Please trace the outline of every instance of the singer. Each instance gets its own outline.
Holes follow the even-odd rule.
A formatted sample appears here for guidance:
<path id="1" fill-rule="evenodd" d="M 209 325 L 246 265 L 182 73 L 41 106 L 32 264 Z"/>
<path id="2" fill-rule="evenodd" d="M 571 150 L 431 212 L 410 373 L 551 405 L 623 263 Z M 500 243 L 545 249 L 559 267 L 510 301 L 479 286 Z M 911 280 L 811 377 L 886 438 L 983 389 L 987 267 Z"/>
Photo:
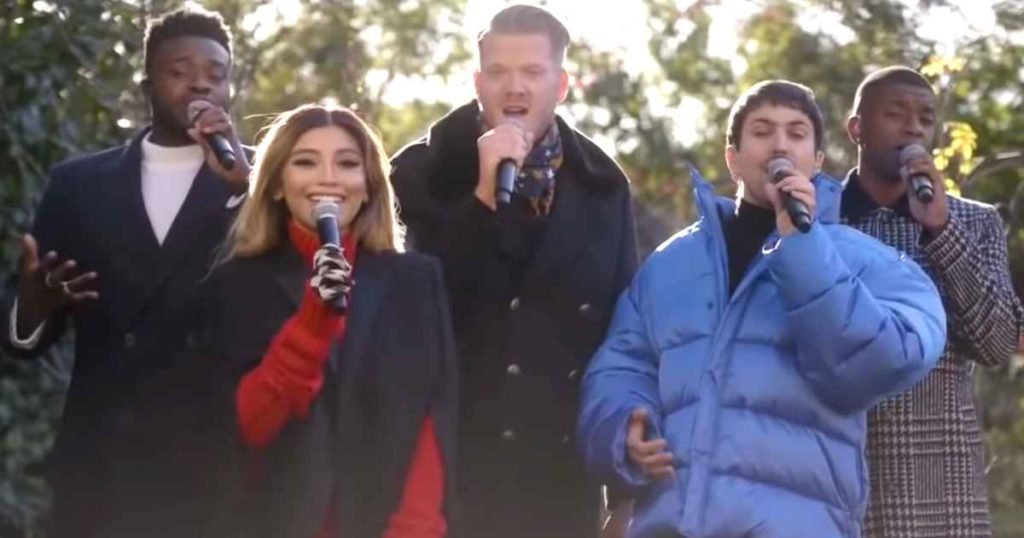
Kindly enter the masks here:
<path id="1" fill-rule="evenodd" d="M 62 163 L 53 170 L 30 235 L 25 235 L 17 301 L 5 307 L 4 344 L 14 354 L 36 357 L 60 338 L 68 324 L 75 326 L 74 367 L 61 427 L 47 472 L 56 497 L 48 536 L 89 538 L 117 536 L 158 537 L 200 536 L 197 525 L 207 504 L 196 457 L 195 436 L 184 434 L 201 421 L 205 405 L 192 395 L 193 375 L 185 359 L 197 340 L 200 281 L 206 276 L 214 252 L 227 230 L 231 209 L 226 207 L 234 192 L 244 192 L 248 167 L 243 158 L 231 173 L 215 165 L 208 147 L 196 143 L 188 131 L 194 128 L 186 112 L 189 103 L 199 98 L 222 109 L 229 101 L 231 37 L 218 14 L 198 9 L 183 9 L 150 22 L 146 32 L 142 89 L 151 107 L 151 124 L 125 145 Z M 240 149 L 227 114 L 214 123 L 203 123 L 202 129 L 228 137 Z"/>
<path id="2" fill-rule="evenodd" d="M 732 105 L 725 158 L 741 187 L 739 203 L 716 195 L 711 185 L 692 171 L 700 220 L 665 243 L 647 259 L 618 305 L 606 340 L 592 360 L 584 379 L 579 435 L 585 462 L 600 478 L 629 488 L 636 501 L 631 537 L 859 537 L 868 481 L 864 475 L 864 423 L 867 410 L 884 396 L 900 392 L 921 379 L 937 362 L 945 337 L 945 320 L 936 288 L 918 266 L 872 238 L 838 224 L 840 184 L 821 173 L 807 180 L 821 160 L 822 118 L 809 88 L 786 81 L 766 81 L 753 86 Z M 813 210 L 816 219 L 807 233 L 796 233 L 778 195 L 786 190 Z M 767 182 L 767 163 L 782 155 L 794 164 L 778 187 Z"/>
<path id="3" fill-rule="evenodd" d="M 387 173 L 388 164 L 378 137 L 349 109 L 307 105 L 282 114 L 272 123 L 257 149 L 251 198 L 244 204 L 228 238 L 226 260 L 217 266 L 210 285 L 210 355 L 224 381 L 222 409 L 233 410 L 232 427 L 244 445 L 242 476 L 222 480 L 237 487 L 226 494 L 224 536 L 426 538 L 445 536 L 455 437 L 457 374 L 446 296 L 439 263 L 427 255 L 403 253 L 403 235 Z M 317 237 L 314 207 L 325 200 L 337 201 L 342 249 Z M 348 295 L 347 309 L 337 309 L 335 297 Z"/>
<path id="4" fill-rule="evenodd" d="M 563 67 L 569 36 L 565 27 L 545 9 L 517 4 L 499 11 L 478 40 L 479 66 L 474 75 L 477 100 L 454 110 L 431 127 L 428 135 L 403 149 L 394 159 L 393 179 L 414 248 L 441 258 L 450 294 L 462 373 L 459 484 L 463 524 L 452 529 L 459 537 L 594 536 L 597 524 L 598 490 L 589 483 L 573 449 L 573 430 L 578 407 L 578 386 L 583 369 L 604 334 L 616 296 L 627 286 L 637 263 L 632 205 L 627 178 L 611 158 L 554 113 L 566 95 L 569 77 Z M 520 167 L 510 204 L 498 206 L 495 194 L 497 170 L 504 159 L 511 159 Z"/>
<path id="5" fill-rule="evenodd" d="M 936 99 L 930 84 L 920 73 L 905 67 L 893 66 L 870 73 L 858 87 L 847 133 L 858 150 L 858 165 L 848 175 L 843 194 L 842 221 L 908 254 L 924 268 L 941 291 L 949 323 L 949 340 L 937 370 L 909 391 L 884 402 L 869 414 L 868 451 L 870 455 L 871 498 L 866 523 L 866 536 L 893 538 L 962 538 L 991 536 L 983 444 L 973 396 L 975 365 L 992 366 L 1004 364 L 1015 351 L 1023 310 L 1010 282 L 1005 231 L 996 208 L 946 193 L 942 177 L 927 154 L 902 163 L 900 150 L 914 144 L 930 149 L 936 135 Z M 924 204 L 910 189 L 912 176 L 927 176 L 935 192 L 932 201 Z"/>

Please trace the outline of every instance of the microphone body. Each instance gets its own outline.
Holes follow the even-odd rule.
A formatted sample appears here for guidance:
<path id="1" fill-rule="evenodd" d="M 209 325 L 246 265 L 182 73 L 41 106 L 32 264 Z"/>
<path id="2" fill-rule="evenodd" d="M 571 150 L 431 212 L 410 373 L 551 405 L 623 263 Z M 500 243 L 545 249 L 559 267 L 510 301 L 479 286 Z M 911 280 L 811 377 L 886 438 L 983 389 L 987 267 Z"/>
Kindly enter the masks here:
<path id="1" fill-rule="evenodd" d="M 810 229 L 812 221 L 812 216 L 809 210 L 805 204 L 797 200 L 787 193 L 781 193 L 784 206 L 788 215 L 796 228 L 803 233 L 807 233 Z M 768 169 L 768 176 L 770 181 L 775 185 L 787 177 L 785 170 L 794 168 L 794 164 L 789 159 L 782 157 L 778 157 L 769 162 Z"/>
<path id="2" fill-rule="evenodd" d="M 516 163 L 513 159 L 505 158 L 499 162 L 497 173 L 496 198 L 497 204 L 502 205 L 508 205 L 515 188 L 515 182 L 518 172 Z"/>
<path id="3" fill-rule="evenodd" d="M 219 163 L 227 170 L 232 170 L 238 161 L 233 148 L 225 136 L 221 133 L 211 133 L 203 135 L 210 146 Z M 190 120 L 193 124 L 202 112 L 213 105 L 207 101 L 201 100 L 196 100 L 189 103 L 187 111 Z"/>
<path id="4" fill-rule="evenodd" d="M 315 222 L 321 247 L 331 244 L 341 250 L 341 235 L 339 223 L 341 216 L 341 209 L 336 201 L 324 198 L 316 203 L 313 210 L 313 218 Z M 343 313 L 347 310 L 348 298 L 346 294 L 340 294 L 333 300 L 331 305 L 336 312 Z"/>
<path id="5" fill-rule="evenodd" d="M 934 187 L 930 178 L 927 174 L 919 173 L 910 177 L 910 186 L 913 193 L 919 201 L 926 204 L 931 202 L 934 197 Z M 907 166 L 910 161 L 922 157 L 931 158 L 928 152 L 922 145 L 914 143 L 903 147 L 899 153 L 899 160 L 902 165 Z"/>

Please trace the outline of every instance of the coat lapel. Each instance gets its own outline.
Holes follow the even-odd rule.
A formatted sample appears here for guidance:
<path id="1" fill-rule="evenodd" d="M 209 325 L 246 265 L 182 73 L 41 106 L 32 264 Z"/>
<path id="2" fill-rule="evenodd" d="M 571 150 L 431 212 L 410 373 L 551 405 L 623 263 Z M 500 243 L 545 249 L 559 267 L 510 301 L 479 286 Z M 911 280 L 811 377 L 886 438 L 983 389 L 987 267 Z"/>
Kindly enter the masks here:
<path id="1" fill-rule="evenodd" d="M 548 222 L 524 279 L 524 289 L 543 282 L 555 282 L 587 275 L 591 272 L 585 268 L 582 272 L 575 270 L 584 262 L 593 261 L 594 250 L 601 247 L 603 238 L 610 235 L 608 227 L 619 222 L 618 208 L 609 208 L 607 193 L 623 181 L 624 176 L 615 163 L 595 145 L 556 116 L 559 131 L 561 135 L 565 161 L 557 176 L 555 200 Z"/>
<path id="2" fill-rule="evenodd" d="M 278 291 L 284 295 L 293 310 L 297 310 L 301 303 L 306 282 L 312 272 L 296 250 L 289 245 L 282 249 L 272 264 L 272 275 L 278 287 Z"/>
<path id="3" fill-rule="evenodd" d="M 600 204 L 587 201 L 588 193 L 573 176 L 559 178 L 556 189 L 556 197 L 547 223 L 524 279 L 524 288 L 529 287 L 531 282 L 548 282 L 557 281 L 561 275 L 572 274 L 572 270 L 585 256 L 580 256 L 581 252 L 590 246 L 592 229 L 601 227 Z"/>
<path id="4" fill-rule="evenodd" d="M 200 169 L 185 199 L 168 232 L 161 249 L 161 269 L 155 283 L 158 285 L 175 273 L 177 268 L 199 244 L 220 243 L 224 238 L 219 235 L 227 231 L 221 226 L 211 225 L 224 218 L 227 210 L 225 205 L 230 192 L 225 180 L 218 177 L 204 164 Z M 212 229 L 218 233 L 217 237 L 208 237 Z"/>
<path id="5" fill-rule="evenodd" d="M 354 276 L 355 282 L 347 315 L 345 336 L 340 348 L 332 357 L 332 369 L 343 368 L 349 372 L 360 357 L 372 332 L 374 321 L 385 297 L 392 276 L 387 263 L 389 255 L 362 250 L 358 255 Z M 295 250 L 288 247 L 285 252 L 275 261 L 274 276 L 279 292 L 283 293 L 295 311 L 300 307 L 311 271 Z"/>
<path id="6" fill-rule="evenodd" d="M 341 368 L 346 372 L 351 372 L 359 362 L 373 329 L 377 314 L 385 298 L 392 274 L 388 269 L 388 255 L 364 250 L 359 252 L 354 274 L 355 284 L 352 293 L 346 326 L 345 338 L 336 356 L 336 361 L 332 366 L 337 369 Z M 340 379 L 350 377 L 343 374 Z"/>
<path id="7" fill-rule="evenodd" d="M 146 212 L 141 189 L 141 162 L 142 158 L 141 141 L 148 131 L 143 131 L 132 140 L 123 153 L 111 181 L 107 183 L 111 202 L 103 211 L 109 211 L 110 221 L 113 225 L 112 229 L 115 236 L 121 238 L 118 242 L 122 247 L 123 251 L 137 263 L 146 260 L 156 260 L 159 254 L 160 247 Z"/>
<path id="8" fill-rule="evenodd" d="M 152 284 L 153 277 L 160 269 L 160 247 L 146 212 L 141 189 L 141 140 L 148 133 L 144 130 L 126 148 L 108 180 L 103 183 L 106 187 L 103 200 L 96 204 L 96 210 L 104 213 L 108 224 L 101 238 L 108 246 L 106 252 L 111 262 L 105 265 L 110 274 L 99 274 L 101 291 L 105 282 L 116 282 L 119 289 L 115 295 L 124 298 L 118 303 L 119 319 L 126 329 L 131 327 L 133 320 L 144 304 Z"/>
<path id="9" fill-rule="evenodd" d="M 205 164 L 201 167 L 174 221 L 162 246 L 158 243 L 145 209 L 141 191 L 141 136 L 121 164 L 124 179 L 122 203 L 117 204 L 125 214 L 121 219 L 129 243 L 127 251 L 135 253 L 132 257 L 136 275 L 141 279 L 131 305 L 125 310 L 129 327 L 160 288 L 181 269 L 181 265 L 199 250 L 211 256 L 202 262 L 212 264 L 214 248 L 223 241 L 226 230 L 226 201 L 230 194 L 228 185 L 214 174 Z M 146 263 L 152 266 L 143 269 L 140 265 Z"/>

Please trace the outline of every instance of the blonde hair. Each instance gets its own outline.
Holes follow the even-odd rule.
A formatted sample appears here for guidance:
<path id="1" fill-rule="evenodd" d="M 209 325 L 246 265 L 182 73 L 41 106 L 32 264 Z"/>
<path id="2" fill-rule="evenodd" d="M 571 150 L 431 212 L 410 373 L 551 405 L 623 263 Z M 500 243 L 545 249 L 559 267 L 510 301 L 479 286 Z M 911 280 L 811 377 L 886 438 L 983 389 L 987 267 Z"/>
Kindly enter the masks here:
<path id="1" fill-rule="evenodd" d="M 282 189 L 282 171 L 295 144 L 302 135 L 311 129 L 334 126 L 342 128 L 355 139 L 362 155 L 366 177 L 367 199 L 350 225 L 351 231 L 361 248 L 377 251 L 403 251 L 405 231 L 397 216 L 396 198 L 389 180 L 390 166 L 379 137 L 372 128 L 348 108 L 313 104 L 307 104 L 281 114 L 266 128 L 257 148 L 249 189 L 249 195 L 227 237 L 225 260 L 237 257 L 255 257 L 279 247 L 286 236 L 286 224 L 291 215 L 284 200 L 274 198 Z"/>

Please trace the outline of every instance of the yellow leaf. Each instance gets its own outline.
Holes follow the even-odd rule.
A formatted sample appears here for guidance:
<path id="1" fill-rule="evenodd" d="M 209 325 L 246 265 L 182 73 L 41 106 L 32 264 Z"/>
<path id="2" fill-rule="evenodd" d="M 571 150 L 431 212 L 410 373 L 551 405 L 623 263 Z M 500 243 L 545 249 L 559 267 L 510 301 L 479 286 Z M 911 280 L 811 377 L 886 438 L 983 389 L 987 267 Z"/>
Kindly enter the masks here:
<path id="1" fill-rule="evenodd" d="M 945 180 L 945 184 L 946 192 L 954 195 L 959 196 L 961 192 L 958 184 L 950 178 L 946 177 Z"/>

